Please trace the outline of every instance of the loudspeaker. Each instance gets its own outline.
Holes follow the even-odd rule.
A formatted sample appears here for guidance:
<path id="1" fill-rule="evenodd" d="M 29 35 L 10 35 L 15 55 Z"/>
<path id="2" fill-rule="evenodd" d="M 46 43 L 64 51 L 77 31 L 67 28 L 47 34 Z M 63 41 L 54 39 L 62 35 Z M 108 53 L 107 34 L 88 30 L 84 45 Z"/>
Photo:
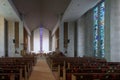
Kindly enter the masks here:
<path id="1" fill-rule="evenodd" d="M 15 39 L 13 39 L 13 43 L 15 43 Z"/>

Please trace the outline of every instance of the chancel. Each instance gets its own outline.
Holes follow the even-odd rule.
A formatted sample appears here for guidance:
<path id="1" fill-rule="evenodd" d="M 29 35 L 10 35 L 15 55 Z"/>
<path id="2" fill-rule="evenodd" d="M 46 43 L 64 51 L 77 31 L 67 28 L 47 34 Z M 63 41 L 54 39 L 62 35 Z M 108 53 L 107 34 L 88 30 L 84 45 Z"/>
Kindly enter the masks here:
<path id="1" fill-rule="evenodd" d="M 120 0 L 0 0 L 0 80 L 120 80 L 120 35 L 119 37 L 120 31 L 120 8 L 119 3 L 120 5 Z"/>

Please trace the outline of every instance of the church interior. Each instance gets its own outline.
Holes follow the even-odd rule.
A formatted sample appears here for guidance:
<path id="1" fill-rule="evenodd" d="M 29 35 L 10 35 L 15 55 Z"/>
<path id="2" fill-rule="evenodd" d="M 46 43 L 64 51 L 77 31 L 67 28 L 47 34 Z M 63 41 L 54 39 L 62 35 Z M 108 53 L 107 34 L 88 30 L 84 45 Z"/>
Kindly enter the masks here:
<path id="1" fill-rule="evenodd" d="M 120 80 L 120 34 L 120 25 L 118 24 L 120 20 L 120 0 L 0 0 L 0 80 Z"/>

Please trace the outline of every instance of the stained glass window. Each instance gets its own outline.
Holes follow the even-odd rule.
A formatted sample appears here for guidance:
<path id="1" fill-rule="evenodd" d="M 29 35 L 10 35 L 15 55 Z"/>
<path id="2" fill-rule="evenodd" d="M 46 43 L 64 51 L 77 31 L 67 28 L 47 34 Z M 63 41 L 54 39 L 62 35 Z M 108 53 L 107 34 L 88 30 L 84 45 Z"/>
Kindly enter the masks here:
<path id="1" fill-rule="evenodd" d="M 93 11 L 94 11 L 94 42 L 93 40 L 94 48 L 94 54 L 97 58 L 99 56 L 103 58 L 104 56 L 104 36 L 105 38 L 104 33 L 104 26 L 105 12 L 105 3 L 103 2 L 101 3 L 97 6 L 95 7 Z"/>
<path id="2" fill-rule="evenodd" d="M 103 1 L 100 5 L 100 14 L 99 21 L 100 25 L 99 23 L 100 33 L 100 51 L 101 57 L 104 57 L 104 24 L 105 10 L 105 6 Z"/>
<path id="3" fill-rule="evenodd" d="M 94 10 L 94 54 L 97 58 L 98 54 L 98 8 L 97 6 Z"/>

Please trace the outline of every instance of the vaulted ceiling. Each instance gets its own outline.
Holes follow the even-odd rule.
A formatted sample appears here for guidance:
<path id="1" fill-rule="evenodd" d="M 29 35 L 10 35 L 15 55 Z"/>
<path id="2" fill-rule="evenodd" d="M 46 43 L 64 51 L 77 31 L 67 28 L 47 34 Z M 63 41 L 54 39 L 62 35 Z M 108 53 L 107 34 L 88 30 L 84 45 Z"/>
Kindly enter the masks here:
<path id="1" fill-rule="evenodd" d="M 46 28 L 50 30 L 54 30 L 53 29 L 56 24 L 58 20 L 59 15 L 63 14 L 66 9 L 67 8 L 69 3 L 70 3 L 70 0 L 12 0 L 15 6 L 20 14 L 23 18 L 27 26 L 29 27 L 30 31 L 31 31 L 41 26 Z"/>

